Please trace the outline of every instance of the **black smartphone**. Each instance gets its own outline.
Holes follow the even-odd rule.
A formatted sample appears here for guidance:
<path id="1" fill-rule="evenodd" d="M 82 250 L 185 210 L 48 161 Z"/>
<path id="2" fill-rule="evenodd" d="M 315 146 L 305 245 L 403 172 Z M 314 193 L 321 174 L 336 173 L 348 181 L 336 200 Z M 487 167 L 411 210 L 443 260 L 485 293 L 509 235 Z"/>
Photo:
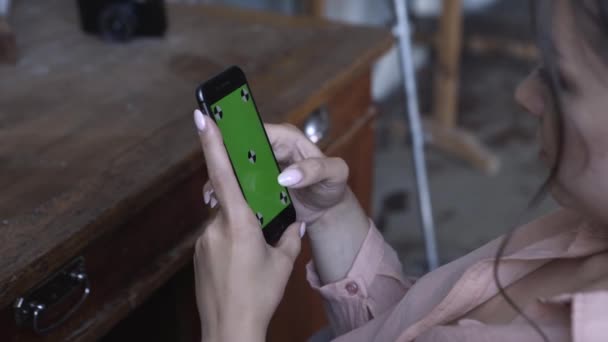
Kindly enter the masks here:
<path id="1" fill-rule="evenodd" d="M 221 131 L 226 149 L 242 192 L 247 202 L 258 220 L 266 241 L 270 244 L 275 244 L 289 225 L 295 222 L 296 214 L 290 195 L 287 189 L 278 184 L 279 166 L 274 154 L 249 86 L 244 73 L 238 66 L 232 66 L 218 75 L 201 84 L 196 91 L 196 97 L 200 108 L 203 113 L 213 119 Z"/>

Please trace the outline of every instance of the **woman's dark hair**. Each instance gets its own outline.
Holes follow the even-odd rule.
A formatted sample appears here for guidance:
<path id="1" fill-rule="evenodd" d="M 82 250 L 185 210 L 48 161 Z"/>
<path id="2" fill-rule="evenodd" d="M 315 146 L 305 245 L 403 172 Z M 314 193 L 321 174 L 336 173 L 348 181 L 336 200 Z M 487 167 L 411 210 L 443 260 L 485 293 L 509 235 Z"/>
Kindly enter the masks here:
<path id="1" fill-rule="evenodd" d="M 560 76 L 558 65 L 559 55 L 556 50 L 552 34 L 552 23 L 554 16 L 553 6 L 556 1 L 548 0 L 530 0 L 530 13 L 542 64 L 538 74 L 549 90 L 553 107 L 554 121 L 554 129 L 556 140 L 556 157 L 548 176 L 531 200 L 528 206 L 528 210 L 535 208 L 548 194 L 549 188 L 556 178 L 561 164 L 564 141 L 563 107 L 560 94 L 568 87 Z M 588 45 L 592 47 L 595 53 L 608 63 L 608 0 L 576 0 L 568 2 L 575 14 L 576 24 L 580 29 Z M 505 250 L 517 227 L 513 227 L 502 239 L 497 250 L 493 267 L 493 274 L 495 283 L 503 299 L 535 329 L 545 342 L 549 342 L 549 338 L 535 322 L 529 318 L 507 293 L 499 278 L 499 266 Z"/>

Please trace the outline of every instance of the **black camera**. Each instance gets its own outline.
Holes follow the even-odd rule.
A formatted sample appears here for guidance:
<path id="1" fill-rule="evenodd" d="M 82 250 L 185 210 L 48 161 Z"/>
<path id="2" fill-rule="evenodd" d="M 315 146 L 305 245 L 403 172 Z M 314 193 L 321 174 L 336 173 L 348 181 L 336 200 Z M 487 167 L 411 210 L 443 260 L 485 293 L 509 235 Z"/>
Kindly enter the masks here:
<path id="1" fill-rule="evenodd" d="M 137 36 L 163 36 L 167 28 L 167 19 L 163 0 L 78 0 L 82 28 L 86 32 L 98 35 L 107 40 L 123 42 L 128 41 Z"/>

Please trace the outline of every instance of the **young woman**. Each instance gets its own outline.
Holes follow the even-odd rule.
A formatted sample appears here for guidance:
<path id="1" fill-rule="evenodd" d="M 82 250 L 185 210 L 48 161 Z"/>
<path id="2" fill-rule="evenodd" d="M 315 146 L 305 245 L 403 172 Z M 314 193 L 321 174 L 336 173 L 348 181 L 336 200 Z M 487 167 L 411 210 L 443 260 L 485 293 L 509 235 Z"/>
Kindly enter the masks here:
<path id="1" fill-rule="evenodd" d="M 204 341 L 263 341 L 269 321 L 280 300 L 299 248 L 305 224 L 312 243 L 313 260 L 308 269 L 309 282 L 326 299 L 328 315 L 337 341 L 581 341 L 608 341 L 608 2 L 601 0 L 535 0 L 535 17 L 543 63 L 516 89 L 516 100 L 540 121 L 541 157 L 552 171 L 546 187 L 561 205 L 562 209 L 519 228 L 506 239 L 498 239 L 416 280 L 404 278 L 395 253 L 366 217 L 346 184 L 348 169 L 342 160 L 326 157 L 294 127 L 281 125 L 267 125 L 267 131 L 278 159 L 287 166 L 277 181 L 291 189 L 300 223 L 291 226 L 276 247 L 266 245 L 255 219 L 241 195 L 216 125 L 196 111 L 195 119 L 208 167 L 210 182 L 205 189 L 205 200 L 220 205 L 220 211 L 197 242 L 195 258 L 197 295 Z"/>

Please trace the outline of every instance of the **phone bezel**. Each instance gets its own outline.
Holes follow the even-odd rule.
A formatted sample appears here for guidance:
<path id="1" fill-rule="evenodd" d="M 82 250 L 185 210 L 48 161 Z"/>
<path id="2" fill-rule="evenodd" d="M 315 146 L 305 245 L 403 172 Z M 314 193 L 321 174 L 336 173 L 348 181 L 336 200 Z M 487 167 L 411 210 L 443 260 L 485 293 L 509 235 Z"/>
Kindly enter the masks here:
<path id="1" fill-rule="evenodd" d="M 247 85 L 251 99 L 254 105 L 259 121 L 263 125 L 256 102 L 255 102 L 252 90 L 248 83 L 244 73 L 238 66 L 232 66 L 214 77 L 204 82 L 197 88 L 196 97 L 198 103 L 201 110 L 215 122 L 214 116 L 208 114 L 211 110 L 208 106 L 218 101 L 243 85 Z M 291 195 L 288 190 L 287 194 L 290 201 L 290 205 L 280 212 L 266 227 L 261 229 L 268 244 L 274 245 L 280 238 L 288 226 L 294 222 L 296 218 L 296 214 Z M 280 168 L 275 156 L 271 149 L 272 155 L 277 169 L 280 173 Z M 271 147 L 271 144 L 265 129 L 263 131 L 267 142 Z M 244 193 L 240 181 L 237 176 L 237 181 L 243 195 Z M 234 167 L 231 159 L 234 175 Z"/>

